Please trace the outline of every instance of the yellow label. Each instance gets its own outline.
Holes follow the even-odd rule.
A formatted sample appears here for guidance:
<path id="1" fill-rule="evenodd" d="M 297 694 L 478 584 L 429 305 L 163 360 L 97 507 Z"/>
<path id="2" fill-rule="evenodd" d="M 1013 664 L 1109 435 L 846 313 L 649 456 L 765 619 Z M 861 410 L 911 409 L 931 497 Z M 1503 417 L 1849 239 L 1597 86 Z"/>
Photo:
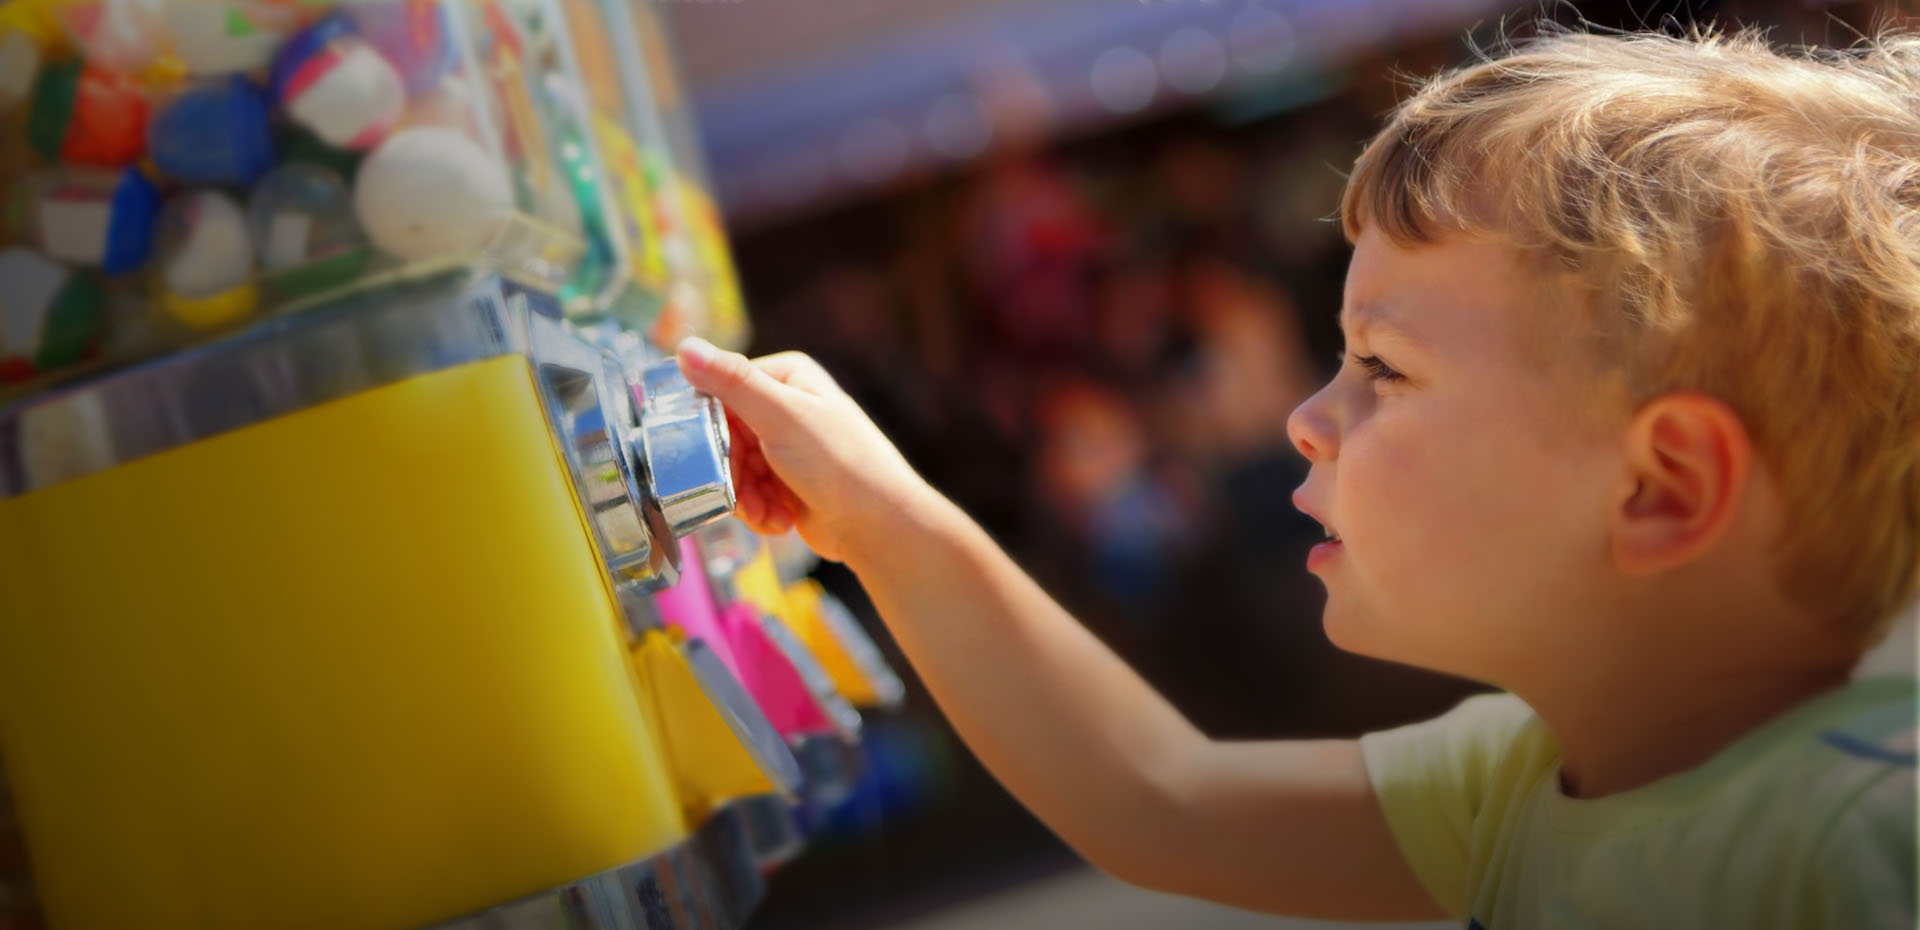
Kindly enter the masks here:
<path id="1" fill-rule="evenodd" d="M 630 672 L 611 600 L 524 360 L 512 356 L 425 375 L 0 502 L 0 741 L 44 905 L 54 928 L 382 928 L 424 925 L 524 896 L 650 855 L 685 837 L 685 823 Z"/>

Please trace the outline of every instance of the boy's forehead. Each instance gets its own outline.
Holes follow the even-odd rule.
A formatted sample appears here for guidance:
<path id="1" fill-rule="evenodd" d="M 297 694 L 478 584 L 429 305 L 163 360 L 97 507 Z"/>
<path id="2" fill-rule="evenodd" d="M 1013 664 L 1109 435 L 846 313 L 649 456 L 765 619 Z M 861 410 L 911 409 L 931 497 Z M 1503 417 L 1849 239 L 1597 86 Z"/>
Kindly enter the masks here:
<path id="1" fill-rule="evenodd" d="M 1342 310 L 1342 323 L 1353 326 L 1377 322 L 1411 329 L 1438 310 L 1479 306 L 1512 306 L 1539 292 L 1544 281 L 1538 263 L 1514 245 L 1461 236 L 1450 236 L 1431 242 L 1400 245 L 1370 226 L 1357 240 L 1349 267 Z"/>

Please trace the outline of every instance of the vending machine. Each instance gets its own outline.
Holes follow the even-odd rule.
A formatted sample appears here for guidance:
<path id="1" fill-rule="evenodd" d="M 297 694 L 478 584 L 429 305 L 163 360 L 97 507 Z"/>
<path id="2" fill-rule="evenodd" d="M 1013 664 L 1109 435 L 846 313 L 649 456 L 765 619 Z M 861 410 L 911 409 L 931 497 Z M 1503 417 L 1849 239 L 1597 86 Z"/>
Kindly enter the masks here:
<path id="1" fill-rule="evenodd" d="M 849 782 L 849 765 L 802 764 L 828 746 L 850 759 L 862 707 L 898 701 L 898 684 L 867 640 L 735 522 L 725 413 L 689 386 L 662 348 L 691 333 L 740 346 L 747 321 L 660 26 L 643 0 L 13 0 L 0 7 L 0 806 L 0 928 L 733 928 L 746 922 L 768 872 L 805 845 L 790 810 Z"/>

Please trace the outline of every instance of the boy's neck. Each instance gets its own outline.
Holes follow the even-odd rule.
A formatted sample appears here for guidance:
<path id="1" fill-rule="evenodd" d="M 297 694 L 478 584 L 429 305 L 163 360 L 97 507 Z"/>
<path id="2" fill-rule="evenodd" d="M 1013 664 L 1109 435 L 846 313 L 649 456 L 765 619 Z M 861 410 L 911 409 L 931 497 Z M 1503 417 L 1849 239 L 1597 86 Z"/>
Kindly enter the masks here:
<path id="1" fill-rule="evenodd" d="M 1572 797 L 1593 798 L 1635 789 L 1702 764 L 1746 734 L 1806 700 L 1846 683 L 1857 660 L 1857 652 L 1840 643 L 1809 640 L 1781 650 L 1779 638 L 1765 634 L 1712 636 L 1693 643 L 1668 641 L 1661 648 L 1587 652 L 1576 673 L 1515 690 L 1530 704 L 1554 733 L 1561 747 L 1563 790 Z M 1763 651 L 1750 647 L 1767 642 L 1776 647 Z M 1775 627 L 1767 633 L 1779 634 L 1791 626 Z"/>
<path id="2" fill-rule="evenodd" d="M 1668 693 L 1637 683 L 1628 685 L 1619 699 L 1590 713 L 1541 714 L 1561 745 L 1563 791 L 1571 797 L 1594 798 L 1634 789 L 1701 765 L 1748 733 L 1790 709 L 1847 681 L 1850 669 L 1838 667 L 1767 679 L 1680 682 L 1680 693 Z"/>

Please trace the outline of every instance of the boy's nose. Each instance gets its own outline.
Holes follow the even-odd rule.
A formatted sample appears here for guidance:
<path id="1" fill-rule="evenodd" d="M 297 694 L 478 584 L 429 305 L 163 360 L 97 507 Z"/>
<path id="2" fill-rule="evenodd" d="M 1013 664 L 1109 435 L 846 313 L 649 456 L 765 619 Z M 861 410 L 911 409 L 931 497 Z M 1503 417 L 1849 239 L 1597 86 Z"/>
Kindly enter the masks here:
<path id="1" fill-rule="evenodd" d="M 1318 463 L 1332 458 L 1337 450 L 1334 427 L 1325 409 L 1325 388 L 1308 398 L 1293 410 L 1288 419 L 1287 426 L 1288 435 L 1295 446 L 1310 463 Z"/>

